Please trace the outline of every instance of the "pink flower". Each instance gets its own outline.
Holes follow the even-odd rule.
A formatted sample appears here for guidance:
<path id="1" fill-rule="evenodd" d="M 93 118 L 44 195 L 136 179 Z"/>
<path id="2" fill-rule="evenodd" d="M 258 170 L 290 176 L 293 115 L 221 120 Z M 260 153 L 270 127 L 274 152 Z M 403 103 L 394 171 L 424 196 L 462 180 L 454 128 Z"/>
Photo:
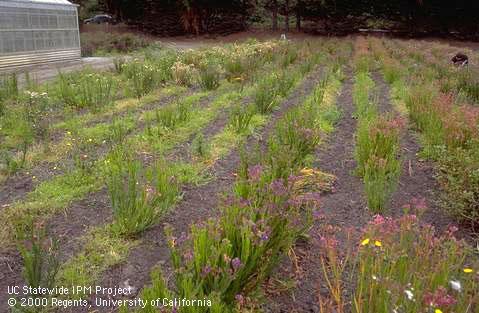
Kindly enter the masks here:
<path id="1" fill-rule="evenodd" d="M 262 167 L 261 165 L 257 165 L 250 167 L 248 170 L 248 176 L 251 181 L 259 181 L 261 177 L 263 168 Z"/>
<path id="2" fill-rule="evenodd" d="M 448 294 L 447 295 L 447 291 L 444 287 L 440 286 L 434 293 L 427 292 L 424 297 L 424 301 L 426 305 L 441 307 L 448 307 L 453 305 L 456 304 L 457 300 L 452 296 Z"/>

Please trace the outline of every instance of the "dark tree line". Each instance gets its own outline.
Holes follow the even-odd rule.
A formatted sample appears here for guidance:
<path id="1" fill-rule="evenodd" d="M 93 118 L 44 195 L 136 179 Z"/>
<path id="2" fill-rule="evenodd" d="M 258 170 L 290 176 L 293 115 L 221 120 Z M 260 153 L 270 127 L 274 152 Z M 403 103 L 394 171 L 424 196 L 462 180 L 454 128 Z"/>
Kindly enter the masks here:
<path id="1" fill-rule="evenodd" d="M 243 29 L 253 21 L 266 22 L 274 30 L 289 31 L 291 27 L 301 30 L 305 24 L 318 30 L 335 32 L 342 28 L 346 31 L 352 31 L 359 28 L 391 28 L 404 31 L 417 32 L 425 31 L 448 32 L 453 31 L 475 33 L 479 25 L 479 0 L 385 0 L 381 1 L 375 0 L 118 0 L 76 0 L 81 4 L 96 1 L 99 8 L 112 14 L 122 20 L 139 25 L 153 32 L 171 34 L 189 33 L 196 34 L 235 31 Z"/>

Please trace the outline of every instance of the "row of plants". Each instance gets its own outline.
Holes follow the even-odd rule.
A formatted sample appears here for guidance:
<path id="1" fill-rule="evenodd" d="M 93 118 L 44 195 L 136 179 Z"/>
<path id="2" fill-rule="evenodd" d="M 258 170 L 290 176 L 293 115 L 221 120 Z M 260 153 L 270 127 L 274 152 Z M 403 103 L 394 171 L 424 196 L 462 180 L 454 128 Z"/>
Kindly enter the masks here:
<path id="1" fill-rule="evenodd" d="M 340 229 L 331 225 L 325 225 L 318 237 L 321 244 L 321 260 L 323 276 L 323 284 L 328 292 L 323 292 L 318 295 L 321 312 L 349 312 L 362 313 L 373 312 L 377 313 L 396 312 L 410 313 L 417 312 L 445 313 L 450 312 L 477 312 L 479 308 L 479 267 L 475 250 L 464 241 L 455 238 L 456 227 L 451 227 L 443 233 L 437 232 L 432 225 L 421 222 L 420 214 L 426 209 L 424 199 L 414 199 L 405 208 L 405 215 L 397 218 L 385 217 L 377 215 L 359 232 L 349 229 Z"/>
<path id="2" fill-rule="evenodd" d="M 360 230 L 339 227 L 331 222 L 324 223 L 316 237 L 321 248 L 320 261 L 322 272 L 322 280 L 319 284 L 318 301 L 321 312 L 383 313 L 388 312 L 432 312 L 436 313 L 455 312 L 476 312 L 479 308 L 479 281 L 477 251 L 466 242 L 455 238 L 456 227 L 452 226 L 442 233 L 436 231 L 434 227 L 421 221 L 421 215 L 427 210 L 425 199 L 411 199 L 410 203 L 404 207 L 404 215 L 394 218 L 375 215 L 371 221 Z M 421 70 L 413 71 L 418 67 L 411 64 L 402 64 L 397 61 L 402 59 L 396 54 L 391 56 L 378 39 L 369 39 L 368 49 L 380 64 L 386 81 L 391 84 L 394 108 L 401 114 L 408 114 L 408 108 L 404 102 L 408 95 L 408 84 L 418 85 L 417 78 Z M 368 93 L 374 85 L 368 77 L 360 77 L 357 72 L 354 98 L 365 104 L 368 99 Z M 380 137 L 370 135 L 369 144 L 372 146 L 381 138 L 379 147 L 387 149 L 390 145 Z M 367 113 L 368 105 L 360 105 L 361 110 Z M 403 81 L 408 72 L 411 77 L 411 81 Z M 359 64 L 370 64 L 370 61 L 363 61 Z M 359 124 L 358 137 L 361 126 Z"/>
<path id="3" fill-rule="evenodd" d="M 401 162 L 398 156 L 400 148 L 399 138 L 402 126 L 400 119 L 394 117 L 390 114 L 386 115 L 379 114 L 377 104 L 372 97 L 375 85 L 369 74 L 369 70 L 372 65 L 372 58 L 367 52 L 363 52 L 361 45 L 367 45 L 366 39 L 358 40 L 355 64 L 355 81 L 353 93 L 353 101 L 356 107 L 355 116 L 358 122 L 356 136 L 355 157 L 357 165 L 356 173 L 363 178 L 364 187 L 367 200 L 368 208 L 374 212 L 382 212 L 387 209 L 388 202 L 397 184 L 401 169 Z"/>
<path id="4" fill-rule="evenodd" d="M 116 143 L 105 160 L 86 167 L 90 169 L 88 173 L 100 172 L 102 177 L 107 177 L 106 181 L 112 202 L 114 222 L 105 227 L 92 230 L 86 239 L 87 245 L 79 257 L 63 267 L 57 262 L 58 252 L 54 243 L 50 241 L 45 244 L 44 234 L 36 231 L 42 225 L 32 224 L 26 230 L 24 227 L 17 229 L 18 239 L 27 244 L 19 246 L 25 262 L 24 273 L 24 279 L 32 286 L 51 286 L 58 281 L 73 279 L 75 283 L 82 283 L 87 284 L 93 280 L 89 275 L 101 272 L 96 266 L 108 266 L 120 261 L 119 257 L 126 254 L 129 248 L 135 244 L 135 240 L 129 240 L 157 222 L 159 217 L 172 207 L 180 197 L 179 181 L 178 177 L 185 174 L 176 172 L 180 167 L 160 161 L 146 169 L 130 152 L 136 150 L 134 145 L 135 141 L 127 142 L 122 124 L 118 124 L 113 134 Z M 161 129 L 178 132 L 176 128 L 186 123 L 191 115 L 191 104 L 177 103 L 173 116 L 182 116 L 182 118 L 166 118 L 164 114 L 157 113 L 158 118 L 157 122 Z M 253 129 L 262 124 L 264 120 L 252 118 L 248 123 Z M 220 134 L 215 141 L 224 145 L 225 141 Z M 219 103 L 226 100 L 235 100 L 238 96 L 220 99 Z M 92 266 L 85 274 L 83 265 Z M 33 220 L 34 216 L 27 214 L 24 219 Z M 224 108 L 224 104 L 217 104 L 216 109 Z M 236 131 L 232 126 L 232 132 Z"/>
<path id="5" fill-rule="evenodd" d="M 152 273 L 152 286 L 142 289 L 141 297 L 151 302 L 159 298 L 198 299 L 212 301 L 210 306 L 199 306 L 167 308 L 166 311 L 185 312 L 225 312 L 248 311 L 258 309 L 258 298 L 261 286 L 269 276 L 281 258 L 292 246 L 299 236 L 305 234 L 311 225 L 313 217 L 313 209 L 317 209 L 321 183 L 316 170 L 303 168 L 311 163 L 311 156 L 324 133 L 330 131 L 339 114 L 335 104 L 335 96 L 340 85 L 340 70 L 336 69 L 325 76 L 312 93 L 302 104 L 289 110 L 279 121 L 269 138 L 265 151 L 261 152 L 261 148 L 256 149 L 257 153 L 248 153 L 243 149 L 237 180 L 230 194 L 219 209 L 219 216 L 199 224 L 192 225 L 189 234 L 180 238 L 175 237 L 173 229 L 166 229 L 171 253 L 171 262 L 173 266 L 173 289 L 167 282 L 160 268 L 155 269 Z M 155 312 L 156 308 L 150 305 L 141 311 L 148 312 Z"/>
<path id="6" fill-rule="evenodd" d="M 102 123 L 86 129 L 78 129 L 79 133 L 66 132 L 66 141 L 63 145 L 75 151 L 73 157 L 76 167 L 62 175 L 57 175 L 51 180 L 40 183 L 33 192 L 27 195 L 25 201 L 19 201 L 2 211 L 2 215 L 11 221 L 10 226 L 22 225 L 28 217 L 46 217 L 59 210 L 64 208 L 75 199 L 81 198 L 90 192 L 101 188 L 103 182 L 98 175 L 103 162 L 104 158 L 97 154 L 97 150 L 105 146 L 105 142 L 109 143 L 108 147 L 123 143 L 115 137 L 125 137 L 129 135 L 135 124 L 141 125 L 141 120 L 148 120 L 148 112 L 141 112 L 140 118 L 133 118 L 127 117 L 108 123 Z M 204 92 L 190 95 L 171 105 L 178 107 L 187 106 L 196 119 L 187 123 L 183 121 L 183 128 L 165 131 L 163 125 L 158 124 L 158 131 L 155 136 L 146 136 L 151 128 L 147 127 L 145 131 L 130 137 L 132 144 L 142 147 L 148 146 L 152 139 L 156 142 L 154 152 L 164 152 L 172 148 L 174 144 L 186 141 L 189 137 L 215 118 L 220 111 L 246 95 L 249 89 L 244 89 L 245 93 L 233 91 L 228 86 L 220 91 L 219 96 L 210 107 L 203 108 L 197 107 L 194 103 L 208 94 Z M 11 227 L 6 227 L 2 233 L 7 238 L 12 238 Z M 11 241 L 5 240 L 6 245 Z"/>
<path id="7" fill-rule="evenodd" d="M 122 191 L 112 194 L 112 205 L 115 210 L 115 203 L 124 203 L 119 210 L 114 211 L 114 223 L 92 228 L 82 240 L 86 244 L 79 253 L 63 265 L 58 280 L 66 284 L 74 283 L 91 284 L 99 278 L 103 270 L 127 257 L 129 249 L 137 243 L 136 238 L 145 230 L 158 222 L 159 218 L 168 210 L 173 209 L 175 201 L 170 201 L 160 207 L 164 209 L 160 212 L 144 201 L 151 195 L 151 183 L 139 181 L 134 172 L 123 173 L 123 179 L 115 179 L 123 184 L 119 190 L 133 190 L 122 195 L 125 199 L 114 199 L 113 196 L 120 196 Z M 168 184 L 175 187 L 174 199 L 178 199 L 180 186 L 188 182 L 193 182 L 219 159 L 225 156 L 251 134 L 265 124 L 267 117 L 255 109 L 253 116 L 248 120 L 241 123 L 239 129 L 235 128 L 238 124 L 234 123 L 229 124 L 220 132 L 207 140 L 195 138 L 192 145 L 192 153 L 194 157 L 187 164 L 183 160 L 177 161 L 162 161 L 163 166 L 169 170 L 164 188 L 168 188 Z M 192 121 L 199 117 L 188 112 L 188 108 L 176 106 L 172 108 L 164 108 L 165 112 L 156 114 L 154 118 L 158 124 L 154 131 L 149 127 L 152 134 L 162 131 L 168 130 L 168 133 L 176 133 L 181 126 L 190 127 Z M 288 67 L 296 81 L 284 92 L 286 96 L 307 72 L 302 72 L 303 67 L 293 64 Z M 110 193 L 113 186 L 120 187 L 118 185 L 108 183 Z M 312 58 L 303 62 L 316 62 L 317 58 Z M 116 258 L 111 258 L 108 253 L 115 252 Z M 146 141 L 141 145 L 149 146 L 152 141 Z M 116 228 L 124 229 L 118 233 L 111 230 Z M 139 147 L 138 142 L 134 142 L 130 147 Z M 131 165 L 123 165 L 118 168 L 129 168 Z M 117 178 L 121 176 L 108 174 L 108 176 Z M 186 173 L 189 177 L 185 180 L 185 170 L 190 171 Z M 270 74 L 265 76 L 277 75 L 274 71 Z M 148 172 L 152 170 L 146 169 L 139 172 Z M 255 88 L 259 88 L 260 84 L 254 84 Z M 108 162 L 108 167 L 115 163 Z M 274 66 L 267 68 L 272 70 Z M 150 147 L 157 151 L 156 147 Z M 237 111 L 233 110 L 231 115 Z M 279 58 L 278 63 L 283 59 Z M 122 218 L 126 222 L 121 222 Z"/>
<path id="8" fill-rule="evenodd" d="M 25 92 L 20 90 L 17 77 L 15 75 L 5 77 L 0 85 L 2 104 L 0 112 L 0 126 L 4 132 L 5 140 L 0 147 L 3 157 L 3 175 L 11 175 L 25 166 L 25 156 L 29 151 L 38 150 L 34 143 L 44 146 L 44 150 L 48 150 L 47 142 L 52 138 L 59 139 L 53 134 L 49 134 L 49 130 L 55 129 L 55 120 L 62 120 L 65 115 L 69 117 L 68 125 L 89 121 L 78 116 L 78 110 L 103 114 L 113 109 L 111 105 L 126 97 L 143 98 L 164 85 L 173 83 L 178 86 L 200 85 L 204 90 L 213 90 L 219 87 L 222 77 L 228 76 L 224 69 L 226 60 L 224 56 L 231 50 L 244 49 L 242 62 L 252 63 L 252 67 L 243 69 L 245 72 L 273 58 L 273 52 L 281 54 L 280 50 L 287 51 L 280 42 L 271 42 L 265 43 L 251 42 L 240 46 L 227 47 L 212 53 L 204 50 L 192 56 L 193 52 L 180 53 L 169 50 L 151 50 L 141 59 L 126 60 L 117 58 L 114 73 L 96 73 L 91 70 L 85 70 L 77 73 L 61 74 L 56 81 L 50 84 L 38 85 L 26 74 Z M 198 56 L 210 65 L 186 63 Z M 33 100 L 36 114 L 28 114 Z M 147 101 L 151 102 L 158 100 L 159 95 Z M 43 159 L 34 155 L 32 159 Z M 16 123 L 19 116 L 22 123 Z M 33 121 L 27 117 L 36 117 Z M 65 125 L 64 120 L 59 123 Z"/>
<path id="9" fill-rule="evenodd" d="M 427 63 L 429 67 L 434 70 L 441 84 L 442 91 L 447 92 L 453 92 L 464 98 L 464 100 L 476 103 L 479 101 L 479 82 L 477 79 L 477 69 L 474 64 L 475 53 L 471 50 L 469 48 L 467 54 L 471 57 L 471 61 L 469 65 L 464 67 L 455 67 L 451 66 L 450 59 L 443 57 L 456 54 L 457 52 L 457 48 L 437 43 L 430 47 L 421 46 L 421 48 L 418 61 Z"/>
<path id="10" fill-rule="evenodd" d="M 406 106 L 410 118 L 421 135 L 422 155 L 436 162 L 438 179 L 445 193 L 442 198 L 445 209 L 460 221 L 475 225 L 479 217 L 479 193 L 479 155 L 476 147 L 479 141 L 479 110 L 473 106 L 463 102 L 463 98 L 458 93 L 445 93 L 440 84 L 428 76 L 421 75 L 422 69 L 436 72 L 435 68 L 431 69 L 429 63 L 420 63 L 421 66 L 411 67 L 410 71 L 402 77 L 404 90 L 398 92 Z M 406 64 L 411 64 L 410 59 L 405 59 Z M 407 49 L 401 46 L 395 49 Z"/>

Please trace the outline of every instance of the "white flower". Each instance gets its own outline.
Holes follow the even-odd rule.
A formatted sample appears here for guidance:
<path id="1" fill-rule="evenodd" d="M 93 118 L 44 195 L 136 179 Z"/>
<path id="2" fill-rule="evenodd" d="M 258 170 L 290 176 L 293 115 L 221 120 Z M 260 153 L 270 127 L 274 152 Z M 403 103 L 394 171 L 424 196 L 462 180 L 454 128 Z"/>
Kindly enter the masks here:
<path id="1" fill-rule="evenodd" d="M 414 301 L 414 296 L 411 290 L 404 290 L 404 291 L 406 295 L 409 300 Z"/>
<path id="2" fill-rule="evenodd" d="M 373 280 L 377 280 L 377 276 L 373 275 L 372 274 L 372 278 Z"/>
<path id="3" fill-rule="evenodd" d="M 461 292 L 462 287 L 460 282 L 458 281 L 451 280 L 450 282 L 449 282 L 452 289 L 456 291 Z"/>

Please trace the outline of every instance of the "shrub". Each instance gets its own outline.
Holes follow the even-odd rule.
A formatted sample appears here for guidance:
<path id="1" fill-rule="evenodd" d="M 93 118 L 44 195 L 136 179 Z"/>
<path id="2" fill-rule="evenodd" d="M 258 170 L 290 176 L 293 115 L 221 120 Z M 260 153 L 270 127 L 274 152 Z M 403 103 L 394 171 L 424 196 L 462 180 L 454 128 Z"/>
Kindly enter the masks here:
<path id="1" fill-rule="evenodd" d="M 48 123 L 49 99 L 47 92 L 40 92 L 30 91 L 26 90 L 24 94 L 26 94 L 21 99 L 26 120 L 28 120 L 31 124 L 35 137 L 42 139 L 42 140 L 47 138 L 49 127 Z"/>
<path id="2" fill-rule="evenodd" d="M 448 212 L 460 220 L 468 223 L 474 226 L 479 222 L 479 151 L 477 147 L 479 143 L 477 139 L 470 142 L 471 148 L 468 149 L 460 147 L 447 150 L 440 154 L 439 161 L 439 180 L 442 186 L 447 192 L 442 198 L 444 205 Z"/>
<path id="3" fill-rule="evenodd" d="M 147 47 L 150 42 L 146 37 L 136 35 L 132 33 L 127 33 L 87 32 L 81 34 L 82 50 L 82 56 L 86 57 L 98 55 L 103 55 L 106 53 L 112 53 L 116 52 L 125 53 L 131 52 L 138 49 Z"/>

